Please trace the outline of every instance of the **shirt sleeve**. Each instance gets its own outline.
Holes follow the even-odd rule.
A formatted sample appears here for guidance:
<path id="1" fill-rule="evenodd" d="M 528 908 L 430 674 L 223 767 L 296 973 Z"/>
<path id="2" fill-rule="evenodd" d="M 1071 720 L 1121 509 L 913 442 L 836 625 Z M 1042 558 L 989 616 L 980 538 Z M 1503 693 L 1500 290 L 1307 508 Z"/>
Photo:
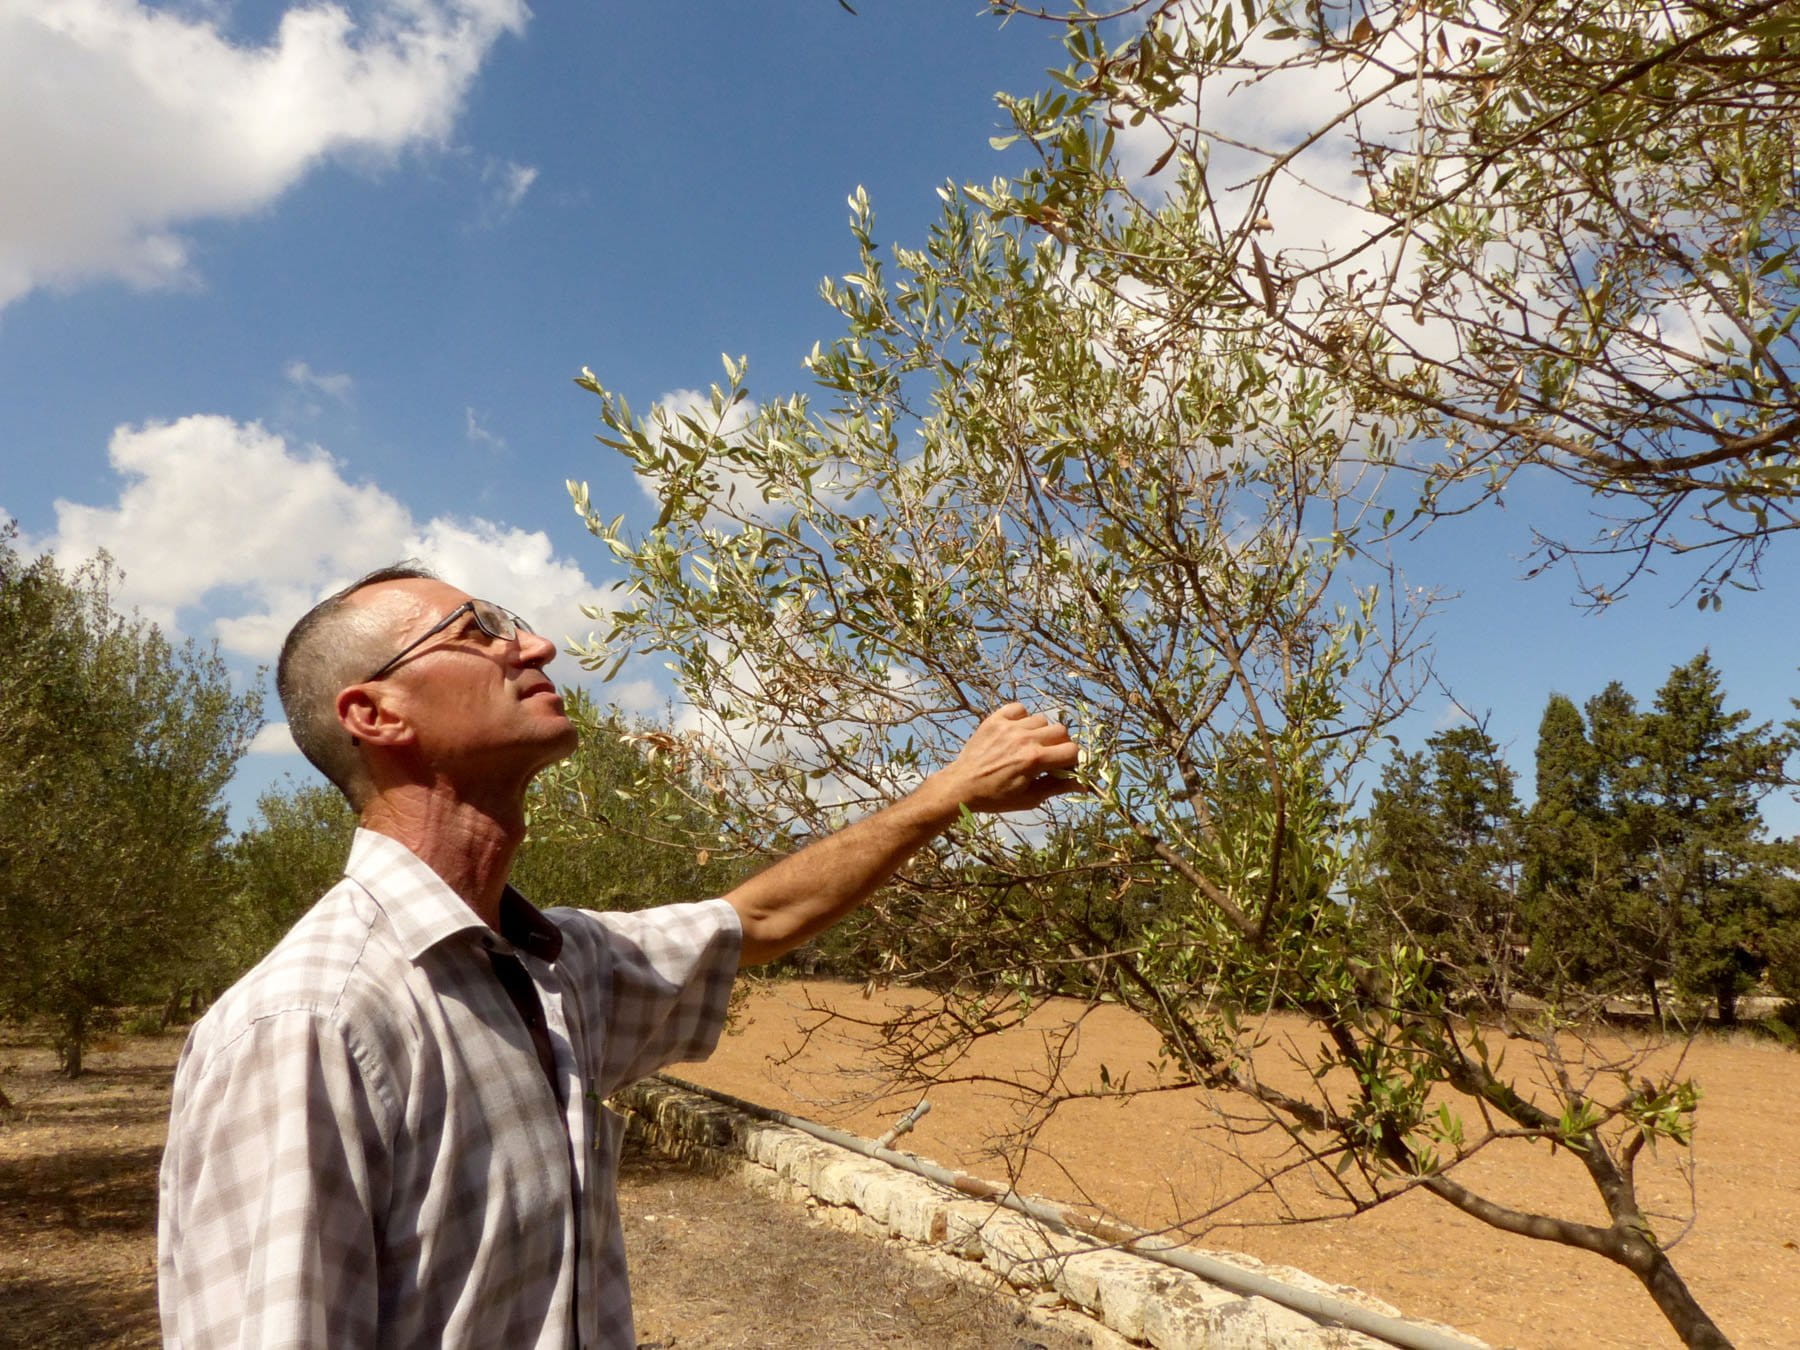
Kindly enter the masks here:
<path id="1" fill-rule="evenodd" d="M 352 1048 L 329 1018 L 295 1010 L 258 1019 L 233 1040 L 202 1056 L 186 1051 L 177 1074 L 168 1141 L 160 1174 L 159 1297 L 164 1343 L 173 1350 L 209 1350 L 213 1347 L 362 1347 L 376 1344 L 378 1319 L 377 1231 L 387 1180 L 378 1107 Z"/>
<path id="2" fill-rule="evenodd" d="M 578 912 L 599 927 L 606 955 L 606 1026 L 600 1049 L 599 1091 L 602 1097 L 668 1064 L 706 1058 L 712 1051 L 724 1026 L 742 944 L 742 929 L 735 910 L 723 899 L 622 913 Z"/>

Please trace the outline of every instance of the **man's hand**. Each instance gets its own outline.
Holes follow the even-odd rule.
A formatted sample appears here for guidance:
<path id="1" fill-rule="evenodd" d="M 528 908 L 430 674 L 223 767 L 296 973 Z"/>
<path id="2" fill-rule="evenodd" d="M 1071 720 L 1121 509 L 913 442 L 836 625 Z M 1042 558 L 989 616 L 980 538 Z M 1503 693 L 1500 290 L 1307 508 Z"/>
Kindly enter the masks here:
<path id="1" fill-rule="evenodd" d="M 913 853 L 955 823 L 963 809 L 986 813 L 1030 810 L 1061 794 L 1086 789 L 1073 775 L 1079 753 L 1065 728 L 1012 702 L 983 720 L 952 763 L 931 776 L 912 794 L 867 818 L 818 841 L 747 880 L 724 897 L 738 910 L 743 930 L 742 964 L 771 960 L 837 920 L 868 898 Z"/>
<path id="2" fill-rule="evenodd" d="M 1034 809 L 1059 794 L 1084 790 L 1083 784 L 1073 776 L 1080 755 L 1066 728 L 1014 701 L 1000 708 L 981 722 L 953 763 L 934 776 L 934 787 L 947 788 L 960 804 L 975 812 L 992 813 Z"/>

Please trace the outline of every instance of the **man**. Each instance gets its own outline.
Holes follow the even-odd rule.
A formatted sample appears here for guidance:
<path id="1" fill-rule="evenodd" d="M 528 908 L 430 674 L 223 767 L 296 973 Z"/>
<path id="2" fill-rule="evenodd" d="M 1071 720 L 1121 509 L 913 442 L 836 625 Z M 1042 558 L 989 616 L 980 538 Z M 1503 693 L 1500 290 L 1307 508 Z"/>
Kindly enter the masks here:
<path id="1" fill-rule="evenodd" d="M 533 774 L 573 751 L 577 737 L 545 668 L 555 648 L 512 615 L 414 567 L 377 571 L 321 603 L 295 626 L 283 649 L 277 683 L 295 741 L 361 815 L 344 878 L 194 1029 L 178 1067 L 160 1189 L 159 1280 L 163 1333 L 169 1347 L 296 1346 L 632 1347 L 633 1338 L 613 1180 L 617 1141 L 601 1102 L 619 1086 L 674 1061 L 705 1057 L 717 1042 L 736 968 L 776 958 L 853 909 L 962 812 L 1027 810 L 1070 788 L 1076 751 L 1064 729 L 1011 704 L 982 721 L 957 758 L 906 798 L 770 867 L 721 899 L 604 916 L 581 910 L 536 911 L 506 881 L 525 831 L 523 800 Z"/>

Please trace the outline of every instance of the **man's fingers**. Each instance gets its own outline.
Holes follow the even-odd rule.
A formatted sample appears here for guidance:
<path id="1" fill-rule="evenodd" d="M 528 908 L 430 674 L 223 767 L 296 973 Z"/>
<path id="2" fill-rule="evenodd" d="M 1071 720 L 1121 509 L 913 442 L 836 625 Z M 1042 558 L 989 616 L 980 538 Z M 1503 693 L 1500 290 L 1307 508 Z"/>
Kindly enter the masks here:
<path id="1" fill-rule="evenodd" d="M 971 777 L 968 805 L 978 811 L 1009 811 L 1033 808 L 1058 795 L 1091 790 L 1076 774 L 1081 754 L 1066 726 L 1013 700 L 990 713 L 958 758 Z"/>

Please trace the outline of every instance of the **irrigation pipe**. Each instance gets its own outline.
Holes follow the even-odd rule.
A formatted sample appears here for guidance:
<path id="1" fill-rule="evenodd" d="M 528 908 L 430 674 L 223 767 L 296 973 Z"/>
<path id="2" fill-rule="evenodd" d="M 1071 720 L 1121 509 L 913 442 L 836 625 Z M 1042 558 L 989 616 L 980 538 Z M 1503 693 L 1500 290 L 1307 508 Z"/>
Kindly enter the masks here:
<path id="1" fill-rule="evenodd" d="M 745 1114 L 800 1131 L 818 1139 L 922 1177 L 960 1193 L 1000 1205 L 1039 1222 L 1092 1237 L 1146 1259 L 1180 1269 L 1239 1294 L 1260 1297 L 1324 1323 L 1337 1324 L 1381 1339 L 1406 1350 L 1474 1350 L 1471 1342 L 1448 1333 L 1362 1308 L 1330 1296 L 1299 1288 L 1187 1250 L 1140 1245 L 1146 1234 L 1120 1225 L 1092 1219 L 1066 1207 L 1020 1195 L 1006 1187 L 924 1161 L 851 1134 L 663 1073 L 653 1077 L 671 1086 L 707 1098 Z"/>

